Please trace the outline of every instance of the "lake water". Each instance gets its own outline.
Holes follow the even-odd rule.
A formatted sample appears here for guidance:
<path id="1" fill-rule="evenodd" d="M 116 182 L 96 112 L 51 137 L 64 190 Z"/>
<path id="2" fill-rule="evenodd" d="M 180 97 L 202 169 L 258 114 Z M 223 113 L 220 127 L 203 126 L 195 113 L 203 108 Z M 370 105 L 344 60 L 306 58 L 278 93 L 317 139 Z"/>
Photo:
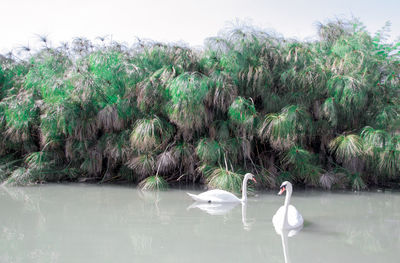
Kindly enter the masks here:
<path id="1" fill-rule="evenodd" d="M 284 262 L 299 263 L 322 262 L 348 263 L 365 262 L 400 262 L 400 195 L 396 193 L 338 193 L 311 191 L 303 192 L 293 192 L 292 203 L 301 213 L 305 220 L 304 228 L 293 237 L 281 236 L 275 233 L 271 220 L 275 212 L 284 203 L 284 198 L 273 193 L 261 193 L 250 197 L 246 207 L 239 204 L 233 207 L 205 205 L 198 207 L 190 207 L 193 203 L 183 190 L 171 190 L 163 192 L 143 192 L 130 187 L 71 184 L 72 185 L 48 185 L 19 188 L 0 188 L 0 262 L 69 262 L 92 262 L 96 263 L 111 262 L 249 262 Z"/>

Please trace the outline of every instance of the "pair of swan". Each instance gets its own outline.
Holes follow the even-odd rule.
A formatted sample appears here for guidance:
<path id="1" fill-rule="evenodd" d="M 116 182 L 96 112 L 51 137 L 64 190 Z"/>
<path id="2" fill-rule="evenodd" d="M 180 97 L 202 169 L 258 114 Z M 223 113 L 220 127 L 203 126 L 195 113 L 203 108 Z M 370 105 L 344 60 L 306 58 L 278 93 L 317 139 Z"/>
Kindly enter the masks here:
<path id="1" fill-rule="evenodd" d="M 277 232 L 283 229 L 295 229 L 301 227 L 303 224 L 303 219 L 301 215 L 294 206 L 290 205 L 290 201 L 293 189 L 292 185 L 289 181 L 284 181 L 280 187 L 278 195 L 282 195 L 286 191 L 285 201 L 284 205 L 280 207 L 273 217 L 272 221 L 275 228 Z M 191 198 L 197 202 L 216 203 L 238 203 L 240 202 L 245 203 L 247 200 L 247 181 L 250 179 L 256 182 L 255 177 L 251 173 L 247 173 L 243 179 L 242 190 L 242 197 L 240 199 L 231 193 L 220 189 L 210 190 L 202 193 L 198 195 L 187 193 Z"/>

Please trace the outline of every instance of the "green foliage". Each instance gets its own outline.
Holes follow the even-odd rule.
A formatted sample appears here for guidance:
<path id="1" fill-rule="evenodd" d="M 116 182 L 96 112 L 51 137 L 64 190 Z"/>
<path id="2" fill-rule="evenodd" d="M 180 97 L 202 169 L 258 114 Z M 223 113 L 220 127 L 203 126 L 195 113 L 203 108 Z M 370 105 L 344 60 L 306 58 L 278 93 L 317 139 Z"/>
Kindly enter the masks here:
<path id="1" fill-rule="evenodd" d="M 157 173 L 162 173 L 166 174 L 169 172 L 173 171 L 178 165 L 178 159 L 176 155 L 174 155 L 172 151 L 164 151 L 164 152 L 158 155 L 157 158 Z"/>
<path id="2" fill-rule="evenodd" d="M 126 130 L 115 135 L 114 133 L 104 135 L 100 140 L 101 147 L 103 150 L 103 155 L 109 159 L 117 163 L 120 162 L 125 162 L 131 154 L 131 146 L 127 143 L 129 140 L 129 130 Z"/>
<path id="3" fill-rule="evenodd" d="M 325 118 L 329 121 L 332 126 L 336 126 L 338 123 L 338 118 L 339 118 L 336 104 L 335 103 L 335 99 L 333 98 L 329 98 L 325 100 L 325 101 L 322 105 L 322 113 Z"/>
<path id="4" fill-rule="evenodd" d="M 168 183 L 162 177 L 155 175 L 157 176 L 152 176 L 148 177 L 141 182 L 140 181 L 139 187 L 143 190 L 166 190 L 168 187 Z"/>
<path id="5" fill-rule="evenodd" d="M 293 178 L 292 174 L 290 172 L 286 171 L 283 172 L 282 172 L 277 176 L 276 180 L 276 184 L 280 186 L 283 182 L 292 180 Z"/>
<path id="6" fill-rule="evenodd" d="M 168 142 L 172 135 L 173 134 L 173 130 L 170 124 L 164 123 L 156 116 L 151 119 L 141 119 L 137 121 L 133 130 L 131 134 L 130 139 L 132 147 L 140 152 L 147 152 L 156 148 Z"/>
<path id="7" fill-rule="evenodd" d="M 359 174 L 355 173 L 356 174 L 351 174 L 350 178 L 350 182 L 352 189 L 357 190 L 359 190 L 358 191 L 366 188 L 366 184 L 365 184 L 363 179 L 362 178 Z"/>
<path id="8" fill-rule="evenodd" d="M 208 85 L 210 90 L 207 96 L 206 101 L 207 105 L 211 108 L 217 109 L 223 112 L 226 112 L 228 108 L 236 97 L 237 95 L 237 86 L 234 85 L 232 80 L 228 73 L 219 71 L 215 71 L 210 74 L 209 79 Z"/>
<path id="9" fill-rule="evenodd" d="M 7 129 L 5 134 L 8 138 L 14 142 L 19 143 L 25 142 L 31 139 L 31 128 L 35 123 L 38 116 L 38 106 L 35 102 L 34 94 L 30 89 L 25 91 L 21 91 L 18 95 L 13 95 L 4 99 L 1 103 L 5 105 L 4 109 L 4 113 Z"/>
<path id="10" fill-rule="evenodd" d="M 203 138 L 198 143 L 196 150 L 197 155 L 203 163 L 212 164 L 217 164 L 217 163 L 222 161 L 223 159 L 224 153 L 223 149 L 219 143 L 217 141 L 209 139 Z"/>
<path id="11" fill-rule="evenodd" d="M 216 168 L 212 169 L 208 172 L 207 177 L 208 185 L 212 188 L 224 189 L 225 190 L 236 193 L 240 193 L 241 191 L 243 176 L 237 173 L 221 168 Z"/>
<path id="12" fill-rule="evenodd" d="M 165 86 L 176 76 L 176 71 L 174 67 L 168 65 L 154 72 L 153 74 L 137 84 L 136 88 L 137 98 L 137 105 L 140 110 L 147 113 L 162 113 L 164 108 L 159 106 L 166 104 L 167 94 Z"/>
<path id="13" fill-rule="evenodd" d="M 150 176 L 151 175 L 155 173 L 156 169 L 156 162 L 155 157 L 149 154 L 144 154 L 136 157 L 134 157 L 127 162 L 127 166 L 131 169 L 133 170 L 142 177 Z"/>
<path id="14" fill-rule="evenodd" d="M 365 152 L 370 158 L 371 163 L 374 168 L 380 172 L 394 179 L 400 169 L 399 159 L 400 157 L 400 135 L 392 135 L 387 132 L 383 130 L 376 130 L 371 127 L 366 126 L 362 131 L 361 136 L 363 140 L 365 147 Z"/>
<path id="15" fill-rule="evenodd" d="M 208 85 L 208 78 L 197 73 L 185 73 L 180 75 L 170 82 L 167 88 L 170 98 L 167 111 L 171 121 L 176 124 L 179 128 L 188 133 L 202 129 L 206 124 L 208 120 L 204 101 L 209 90 Z"/>
<path id="16" fill-rule="evenodd" d="M 253 102 L 249 100 L 247 100 L 241 97 L 239 97 L 235 99 L 235 100 L 230 106 L 228 112 L 229 120 L 234 124 L 243 129 L 243 130 L 252 131 L 253 126 L 255 121 L 256 111 Z"/>
<path id="17" fill-rule="evenodd" d="M 362 157 L 364 153 L 364 148 L 362 139 L 359 136 L 352 134 L 348 135 L 340 135 L 330 142 L 329 146 L 331 151 L 336 157 L 340 162 L 348 161 L 352 158 Z"/>
<path id="18" fill-rule="evenodd" d="M 289 168 L 292 174 L 298 179 L 303 180 L 310 185 L 314 185 L 315 186 L 319 184 L 320 176 L 322 170 L 319 166 L 315 164 L 314 157 L 310 152 L 306 150 L 296 146 L 294 146 L 287 151 L 284 156 L 283 160 L 283 167 Z"/>
<path id="19" fill-rule="evenodd" d="M 118 170 L 118 176 L 119 176 L 124 180 L 128 181 L 129 182 L 136 182 L 137 179 L 133 170 L 124 165 Z"/>
<path id="20" fill-rule="evenodd" d="M 4 181 L 12 174 L 14 170 L 18 168 L 18 166 L 21 162 L 21 160 L 17 159 L 16 160 L 12 157 L 14 156 L 5 156 L 7 157 L 0 158 L 0 184 Z"/>
<path id="21" fill-rule="evenodd" d="M 33 177 L 30 170 L 25 168 L 20 168 L 22 167 L 15 169 L 10 176 L 11 177 L 8 177 L 4 184 L 7 185 L 12 186 L 16 186 L 32 184 L 33 183 L 32 181 Z"/>
<path id="22" fill-rule="evenodd" d="M 268 139 L 272 147 L 276 149 L 288 149 L 293 146 L 297 143 L 303 143 L 306 137 L 311 135 L 311 119 L 307 111 L 301 106 L 294 105 L 290 105 L 282 109 L 280 113 L 277 114 L 273 113 L 266 115 L 264 120 L 259 129 L 258 134 L 262 140 Z"/>
<path id="23" fill-rule="evenodd" d="M 32 50 L 25 60 L 12 55 L 0 56 L 0 180 L 8 184 L 28 184 L 49 181 L 92 180 L 105 182 L 120 180 L 134 182 L 147 189 L 162 189 L 167 185 L 162 176 L 172 183 L 176 180 L 188 182 L 208 182 L 210 186 L 236 191 L 240 190 L 242 176 L 236 171 L 247 171 L 255 174 L 263 186 L 272 187 L 286 180 L 312 186 L 320 186 L 327 189 L 346 187 L 362 189 L 370 185 L 400 182 L 400 93 L 399 42 L 390 43 L 386 37 L 389 25 L 371 36 L 359 21 L 353 20 L 336 20 L 318 24 L 317 34 L 319 38 L 312 41 L 291 40 L 245 24 L 237 24 L 206 40 L 204 49 L 196 50 L 180 45 L 138 40 L 131 48 L 116 42 L 95 44 L 84 38 L 76 38 L 68 45 L 53 47 L 46 41 L 40 50 Z"/>
<path id="24" fill-rule="evenodd" d="M 180 173 L 183 175 L 193 175 L 195 172 L 195 165 L 196 161 L 195 154 L 195 150 L 194 146 L 185 142 L 177 142 L 177 144 L 171 148 L 171 152 L 176 160 L 179 168 Z"/>

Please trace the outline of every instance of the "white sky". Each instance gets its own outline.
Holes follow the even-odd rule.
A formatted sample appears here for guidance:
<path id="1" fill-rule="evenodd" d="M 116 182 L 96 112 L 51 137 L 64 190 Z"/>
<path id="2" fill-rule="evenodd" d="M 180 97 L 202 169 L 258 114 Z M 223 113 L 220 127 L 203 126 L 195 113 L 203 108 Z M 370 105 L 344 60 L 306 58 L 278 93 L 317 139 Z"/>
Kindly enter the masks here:
<path id="1" fill-rule="evenodd" d="M 96 36 L 112 35 L 113 39 L 127 42 L 132 45 L 136 37 L 169 42 L 184 42 L 194 46 L 202 45 L 205 38 L 215 35 L 229 23 L 237 19 L 249 21 L 254 25 L 262 28 L 273 29 L 287 37 L 295 37 L 301 39 L 315 35 L 315 22 L 337 17 L 349 18 L 353 16 L 359 18 L 367 27 L 368 31 L 375 32 L 383 26 L 389 19 L 392 23 L 391 40 L 397 38 L 400 34 L 400 0 L 394 0 L 292 0 L 202 0 L 198 1 L 190 0 L 1 0 L 0 27 L 0 53 L 5 53 L 22 45 L 33 45 L 37 40 L 36 34 L 46 34 L 56 46 L 60 41 L 71 41 L 73 37 L 85 37 L 93 40 Z"/>

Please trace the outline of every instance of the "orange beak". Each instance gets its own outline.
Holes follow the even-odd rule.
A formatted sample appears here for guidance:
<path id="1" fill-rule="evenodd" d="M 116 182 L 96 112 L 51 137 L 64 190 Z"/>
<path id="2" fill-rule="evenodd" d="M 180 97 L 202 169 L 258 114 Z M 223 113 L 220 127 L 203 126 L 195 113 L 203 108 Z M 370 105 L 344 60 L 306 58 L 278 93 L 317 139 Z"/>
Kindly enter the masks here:
<path id="1" fill-rule="evenodd" d="M 256 183 L 257 183 L 256 179 L 254 178 L 251 179 Z"/>
<path id="2" fill-rule="evenodd" d="M 279 192 L 278 195 L 282 195 L 282 193 L 286 190 L 285 187 L 282 187 Z"/>

